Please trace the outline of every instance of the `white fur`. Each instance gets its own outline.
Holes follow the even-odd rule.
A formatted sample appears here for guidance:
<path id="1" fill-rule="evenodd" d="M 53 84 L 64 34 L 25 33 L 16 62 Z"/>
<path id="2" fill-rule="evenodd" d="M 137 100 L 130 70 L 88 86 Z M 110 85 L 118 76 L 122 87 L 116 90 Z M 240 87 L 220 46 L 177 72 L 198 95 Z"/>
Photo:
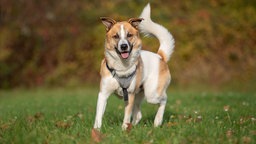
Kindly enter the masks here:
<path id="1" fill-rule="evenodd" d="M 130 47 L 126 38 L 126 34 L 123 23 L 120 27 L 120 39 L 118 43 L 118 48 L 120 52 L 121 50 L 121 45 L 123 44 L 127 44 L 128 48 L 127 50 L 129 51 L 130 49 Z"/>
<path id="2" fill-rule="evenodd" d="M 141 57 L 143 62 L 144 68 L 144 72 L 143 76 L 144 86 L 143 84 L 145 97 L 147 101 L 147 102 L 155 104 L 160 102 L 155 98 L 158 97 L 157 91 L 156 93 L 158 83 L 159 67 L 160 56 L 154 53 L 147 51 L 141 51 Z"/>
<path id="3" fill-rule="evenodd" d="M 122 25 L 120 26 L 121 28 L 120 27 L 121 31 L 120 34 L 121 32 L 120 36 L 121 34 L 121 40 L 124 40 L 125 38 L 125 33 L 124 26 Z"/>
<path id="4" fill-rule="evenodd" d="M 152 21 L 150 15 L 150 4 L 147 4 L 147 5 L 144 9 L 140 16 L 140 18 L 141 18 L 145 19 L 140 23 L 139 27 L 140 31 L 146 35 L 153 35 L 157 37 L 160 43 L 160 45 L 159 49 L 163 51 L 166 55 L 167 61 L 169 60 L 174 48 L 174 41 L 173 37 L 169 32 L 167 29 L 160 25 Z"/>
<path id="5" fill-rule="evenodd" d="M 131 54 L 134 57 L 129 57 L 128 59 L 124 60 L 120 59 L 120 58 L 116 52 L 114 51 L 107 51 L 105 52 L 105 56 L 108 57 L 108 64 L 111 68 L 115 69 L 118 76 L 127 76 L 134 72 L 134 71 L 136 68 L 135 62 L 136 62 L 138 57 L 140 53 L 139 52 L 141 48 L 140 47 L 137 51 L 135 50 L 132 51 Z"/>
<path id="6" fill-rule="evenodd" d="M 107 102 L 107 100 L 111 93 L 113 93 L 116 88 L 118 88 L 118 84 L 116 80 L 110 76 L 109 77 L 103 78 L 101 80 L 101 88 L 102 86 L 101 90 L 98 95 L 97 107 L 96 112 L 97 110 L 94 126 L 94 128 L 100 128 L 102 124 L 102 118 L 106 108 Z"/>

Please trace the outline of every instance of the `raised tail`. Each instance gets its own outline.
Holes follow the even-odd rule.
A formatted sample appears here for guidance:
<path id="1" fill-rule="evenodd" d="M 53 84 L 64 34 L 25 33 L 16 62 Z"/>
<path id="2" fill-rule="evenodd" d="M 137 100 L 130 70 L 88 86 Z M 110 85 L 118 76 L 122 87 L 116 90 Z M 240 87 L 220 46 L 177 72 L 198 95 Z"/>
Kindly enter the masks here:
<path id="1" fill-rule="evenodd" d="M 159 41 L 160 42 L 160 46 L 157 53 L 160 55 L 165 62 L 168 62 L 173 51 L 174 47 L 174 41 L 173 37 L 168 30 L 164 27 L 152 21 L 150 15 L 150 4 L 147 4 L 147 5 L 143 10 L 140 16 L 140 18 L 141 18 L 145 19 L 140 23 L 139 27 L 140 31 L 146 35 L 146 36 L 150 35 L 154 35 Z"/>

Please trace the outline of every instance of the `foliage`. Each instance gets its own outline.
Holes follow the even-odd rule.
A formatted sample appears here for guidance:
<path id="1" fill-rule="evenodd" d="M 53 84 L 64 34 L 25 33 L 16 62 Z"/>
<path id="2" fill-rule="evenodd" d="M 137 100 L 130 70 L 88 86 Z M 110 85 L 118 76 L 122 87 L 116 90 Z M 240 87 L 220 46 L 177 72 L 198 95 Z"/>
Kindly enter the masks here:
<path id="1" fill-rule="evenodd" d="M 123 116 L 124 106 L 123 101 L 113 96 L 110 97 L 103 120 L 102 132 L 104 136 L 102 138 L 102 143 L 203 143 L 256 143 L 256 128 L 255 130 L 256 118 L 255 112 L 256 106 L 255 93 L 221 92 L 184 92 L 172 90 L 168 92 L 169 97 L 162 127 L 158 128 L 153 127 L 154 116 L 157 109 L 157 105 L 142 104 L 142 121 L 136 126 L 133 125 L 129 133 L 121 131 L 121 127 Z M 95 113 L 97 93 L 96 89 L 76 90 L 67 89 L 63 90 L 62 89 L 54 90 L 35 89 L 33 90 L 24 90 L 0 91 L 0 143 L 92 143 L 91 132 L 93 125 Z"/>
<path id="2" fill-rule="evenodd" d="M 122 1 L 118 0 L 112 1 L 73 1 L 67 0 L 63 1 L 57 0 L 53 1 L 47 0 L 42 1 L 32 0 L 21 1 L 11 0 L 1 0 L 0 7 L 0 88 L 7 88 L 21 86 L 31 87 L 44 85 L 53 86 L 76 85 L 84 83 L 95 84 L 99 82 L 98 70 L 99 72 L 100 62 L 103 57 L 104 33 L 104 28 L 99 20 L 99 16 L 109 16 L 119 20 L 125 20 L 131 17 L 135 17 L 139 15 L 146 2 L 142 1 Z M 170 62 L 171 70 L 174 84 L 184 86 L 199 83 L 210 85 L 210 86 L 232 84 L 235 82 L 246 86 L 251 85 L 251 82 L 255 82 L 256 59 L 256 51 L 255 47 L 256 41 L 256 13 L 254 1 L 235 1 L 231 3 L 223 0 L 200 1 L 177 1 L 163 0 L 151 2 L 153 20 L 162 24 L 168 28 L 174 36 L 176 43 L 175 52 Z M 149 39 L 143 38 L 144 45 L 144 49 L 156 51 L 158 43 L 154 38 Z"/>

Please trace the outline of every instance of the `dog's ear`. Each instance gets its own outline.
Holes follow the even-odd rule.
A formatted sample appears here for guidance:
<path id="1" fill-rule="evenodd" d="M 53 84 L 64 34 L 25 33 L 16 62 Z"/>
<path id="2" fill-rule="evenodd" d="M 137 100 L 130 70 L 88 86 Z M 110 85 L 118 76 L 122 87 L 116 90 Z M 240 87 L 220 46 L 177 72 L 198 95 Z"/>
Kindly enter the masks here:
<path id="1" fill-rule="evenodd" d="M 107 17 L 100 17 L 100 18 L 102 22 L 106 27 L 106 31 L 108 32 L 115 23 L 116 25 L 116 21 L 111 18 Z"/>
<path id="2" fill-rule="evenodd" d="M 138 27 L 140 23 L 143 19 L 144 18 L 131 18 L 127 21 L 135 28 L 138 29 Z"/>

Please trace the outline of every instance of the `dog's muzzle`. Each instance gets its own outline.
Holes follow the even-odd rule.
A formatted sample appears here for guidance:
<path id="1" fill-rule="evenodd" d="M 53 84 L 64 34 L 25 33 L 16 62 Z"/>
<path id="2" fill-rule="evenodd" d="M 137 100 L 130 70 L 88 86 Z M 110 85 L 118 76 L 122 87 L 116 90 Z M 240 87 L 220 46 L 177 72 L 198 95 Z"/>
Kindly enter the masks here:
<path id="1" fill-rule="evenodd" d="M 127 44 L 121 44 L 120 48 L 122 52 L 121 51 L 121 56 L 123 59 L 127 59 L 129 57 L 130 53 L 131 52 L 127 49 L 129 48 Z"/>
<path id="2" fill-rule="evenodd" d="M 125 59 L 129 58 L 130 54 L 132 50 L 132 45 L 130 45 L 130 43 L 128 41 L 124 40 L 120 40 L 118 44 L 118 47 L 116 49 L 117 53 L 121 56 L 121 58 Z"/>

